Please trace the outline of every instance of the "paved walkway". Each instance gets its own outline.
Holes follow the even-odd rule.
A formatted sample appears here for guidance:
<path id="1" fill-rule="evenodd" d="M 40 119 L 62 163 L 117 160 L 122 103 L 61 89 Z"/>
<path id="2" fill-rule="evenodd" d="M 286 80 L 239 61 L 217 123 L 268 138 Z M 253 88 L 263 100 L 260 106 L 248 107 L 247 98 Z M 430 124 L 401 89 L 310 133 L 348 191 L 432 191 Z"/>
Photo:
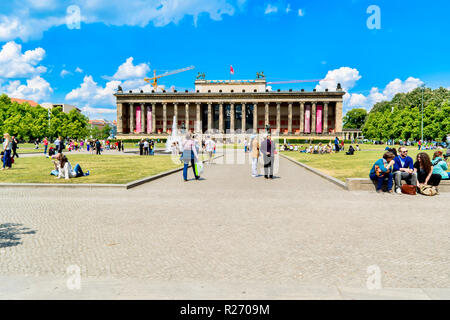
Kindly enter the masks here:
<path id="1" fill-rule="evenodd" d="M 348 192 L 284 159 L 280 159 L 280 170 L 275 180 L 251 177 L 249 164 L 218 164 L 207 166 L 202 180 L 182 182 L 181 172 L 127 191 L 116 190 L 2 189 L 0 212 L 0 298 L 239 298 L 350 298 L 380 297 L 397 298 L 450 298 L 450 279 L 450 218 L 449 213 L 450 194 L 446 193 L 433 198 L 378 194 L 370 192 Z M 70 264 L 80 266 L 82 287 L 81 291 L 71 291 L 66 288 L 67 268 Z M 367 269 L 380 271 L 382 288 L 398 288 L 386 290 L 367 290 L 367 279 L 375 274 Z"/>

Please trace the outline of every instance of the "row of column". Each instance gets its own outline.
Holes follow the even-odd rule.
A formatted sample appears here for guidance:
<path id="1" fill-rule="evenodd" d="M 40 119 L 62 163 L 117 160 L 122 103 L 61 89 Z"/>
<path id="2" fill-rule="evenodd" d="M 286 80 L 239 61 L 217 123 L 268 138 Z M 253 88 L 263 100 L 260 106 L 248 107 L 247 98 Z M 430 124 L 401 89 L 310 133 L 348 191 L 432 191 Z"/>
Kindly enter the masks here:
<path id="1" fill-rule="evenodd" d="M 147 106 L 143 103 L 137 105 L 134 111 L 135 103 L 129 103 L 129 123 L 130 133 L 156 133 L 156 103 L 152 103 L 151 106 Z M 321 117 L 325 120 L 318 122 L 316 118 L 317 112 L 317 102 L 312 102 L 309 110 L 305 110 L 305 102 L 300 102 L 300 133 L 316 133 L 316 123 L 323 123 L 320 133 L 324 132 L 328 134 L 328 102 L 324 102 L 323 107 L 323 114 L 319 113 Z M 196 103 L 196 132 L 201 132 L 201 103 Z M 281 129 L 281 101 L 276 104 L 276 128 L 279 133 Z M 213 116 L 212 107 L 213 103 L 207 103 L 207 114 L 208 130 L 212 130 Z M 224 103 L 219 103 L 219 131 L 224 133 L 224 114 L 223 109 Z M 288 103 L 288 132 L 292 133 L 293 107 L 293 103 Z M 235 128 L 235 103 L 230 103 L 230 127 L 234 132 Z M 162 102 L 163 120 L 163 133 L 167 132 L 167 103 Z M 257 128 L 258 104 L 256 101 L 253 105 L 253 128 Z M 186 130 L 189 130 L 189 103 L 185 103 L 185 120 Z M 270 102 L 265 102 L 265 126 L 269 125 L 269 108 Z M 118 126 L 118 132 L 123 132 L 122 119 L 119 117 Z M 174 114 L 178 120 L 178 103 L 173 103 L 174 107 Z M 123 116 L 123 104 L 118 103 L 118 114 Z M 242 107 L 242 114 L 246 115 L 246 103 L 241 103 Z M 246 132 L 246 122 L 243 118 L 241 130 Z M 336 116 L 338 116 L 338 106 L 336 106 Z M 338 121 L 336 121 L 336 131 L 338 131 Z M 305 117 L 311 117 L 311 119 L 305 119 Z M 312 124 L 308 129 L 309 123 Z"/>

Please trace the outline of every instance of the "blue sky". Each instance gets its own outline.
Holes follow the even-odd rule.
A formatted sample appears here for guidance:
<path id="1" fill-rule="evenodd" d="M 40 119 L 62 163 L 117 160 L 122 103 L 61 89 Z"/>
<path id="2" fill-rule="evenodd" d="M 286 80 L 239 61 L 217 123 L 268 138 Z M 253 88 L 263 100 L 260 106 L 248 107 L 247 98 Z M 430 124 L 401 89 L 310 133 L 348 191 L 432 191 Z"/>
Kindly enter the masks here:
<path id="1" fill-rule="evenodd" d="M 448 38 L 450 27 L 447 18 L 450 12 L 450 2 L 442 0 L 430 1 L 372 1 L 358 0 L 324 1 L 190 0 L 177 1 L 173 0 L 74 0 L 70 1 L 42 0 L 11 0 L 0 7 L 0 91 L 14 97 L 31 99 L 41 102 L 64 102 L 76 105 L 92 118 L 116 119 L 113 91 L 121 84 L 126 89 L 150 88 L 142 79 L 156 69 L 158 73 L 194 65 L 195 70 L 167 77 L 159 82 L 166 88 L 193 89 L 197 71 L 206 72 L 206 79 L 229 79 L 229 65 L 235 67 L 234 79 L 253 79 L 257 71 L 264 71 L 269 81 L 313 79 L 328 79 L 319 83 L 272 85 L 273 89 L 316 89 L 333 88 L 339 81 L 347 91 L 344 106 L 345 111 L 355 107 L 363 107 L 369 110 L 375 102 L 389 99 L 398 92 L 407 92 L 424 83 L 431 87 L 450 87 L 450 45 Z M 380 29 L 368 29 L 367 22 L 374 12 L 366 13 L 370 5 L 376 5 L 380 10 Z M 79 8 L 81 23 L 77 25 L 77 11 L 71 11 L 71 4 Z"/>

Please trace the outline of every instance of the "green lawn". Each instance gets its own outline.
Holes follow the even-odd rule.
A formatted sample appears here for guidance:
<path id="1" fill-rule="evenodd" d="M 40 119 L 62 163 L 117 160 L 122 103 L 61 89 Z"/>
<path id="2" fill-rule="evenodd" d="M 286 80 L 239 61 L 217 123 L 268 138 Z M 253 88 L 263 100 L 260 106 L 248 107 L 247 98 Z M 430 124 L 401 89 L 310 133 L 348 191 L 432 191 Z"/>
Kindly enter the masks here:
<path id="1" fill-rule="evenodd" d="M 308 154 L 291 151 L 282 151 L 281 153 L 290 157 L 302 163 L 306 164 L 323 172 L 340 180 L 345 181 L 346 178 L 368 178 L 369 172 L 372 167 L 373 163 L 383 155 L 385 146 L 373 145 L 362 145 L 362 151 L 357 152 L 352 156 L 348 156 L 343 152 L 328 154 Z M 418 152 L 417 147 L 408 147 L 409 155 L 415 160 Z M 427 150 L 426 152 L 430 155 L 431 159 L 435 150 Z M 346 150 L 348 149 L 349 145 L 346 145 Z M 366 151 L 368 150 L 376 150 L 374 151 Z M 398 151 L 398 146 L 395 147 Z"/>
<path id="2" fill-rule="evenodd" d="M 11 170 L 0 171 L 0 183 L 92 183 L 125 184 L 135 180 L 153 175 L 176 168 L 181 167 L 181 163 L 173 163 L 170 156 L 151 156 L 141 157 L 137 156 L 107 155 L 76 155 L 68 154 L 68 159 L 74 168 L 78 162 L 84 171 L 90 170 L 90 175 L 86 177 L 75 178 L 69 180 L 59 179 L 49 174 L 54 167 L 50 159 L 43 157 L 32 157 L 16 159 Z"/>

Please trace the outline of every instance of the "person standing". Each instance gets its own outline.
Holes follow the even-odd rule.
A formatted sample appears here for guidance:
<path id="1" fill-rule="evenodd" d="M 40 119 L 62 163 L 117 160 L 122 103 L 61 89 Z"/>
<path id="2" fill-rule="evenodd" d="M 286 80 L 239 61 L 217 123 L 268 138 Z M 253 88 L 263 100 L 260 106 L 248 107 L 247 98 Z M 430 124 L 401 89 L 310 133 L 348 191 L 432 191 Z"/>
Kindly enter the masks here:
<path id="1" fill-rule="evenodd" d="M 190 162 L 191 163 L 194 174 L 196 180 L 198 180 L 200 177 L 196 175 L 195 168 L 195 163 L 197 162 L 198 156 L 195 144 L 195 141 L 191 138 L 191 134 L 187 132 L 186 136 L 186 140 L 183 143 L 183 151 L 182 158 L 180 158 L 184 161 L 183 176 L 184 181 L 188 181 L 187 178 L 187 174 L 189 163 Z"/>
<path id="2" fill-rule="evenodd" d="M 12 144 L 12 140 L 9 134 L 7 133 L 4 134 L 3 149 L 3 166 L 1 170 L 7 170 L 11 168 L 11 158 Z"/>
<path id="3" fill-rule="evenodd" d="M 149 155 L 149 144 L 148 140 L 144 140 L 144 146 L 143 144 L 144 151 L 144 155 Z"/>
<path id="4" fill-rule="evenodd" d="M 264 167 L 264 177 L 267 179 L 273 179 L 273 173 L 275 146 L 272 141 L 271 138 L 270 134 L 268 134 L 266 140 L 265 138 L 261 144 L 260 150 L 263 155 Z"/>
<path id="5" fill-rule="evenodd" d="M 253 135 L 251 139 L 251 143 L 252 163 L 252 177 L 258 177 L 258 171 L 257 169 L 260 152 L 260 145 L 258 140 L 256 137 L 256 135 Z"/>
<path id="6" fill-rule="evenodd" d="M 208 136 L 205 142 L 205 150 L 208 156 L 208 164 L 212 164 L 213 163 L 212 158 L 213 153 L 215 145 L 214 141 L 212 140 L 210 136 Z"/>
<path id="7" fill-rule="evenodd" d="M 57 147 L 58 153 L 63 153 L 61 152 L 65 149 L 64 142 L 61 136 L 58 137 L 59 142 L 58 149 Z"/>
<path id="8" fill-rule="evenodd" d="M 99 155 L 101 155 L 101 144 L 99 140 L 97 139 L 95 143 L 96 150 L 96 154 Z"/>
<path id="9" fill-rule="evenodd" d="M 44 154 L 47 154 L 48 142 L 48 140 L 46 136 L 43 141 L 44 147 Z"/>
<path id="10" fill-rule="evenodd" d="M 54 141 L 56 153 L 59 153 L 59 149 L 60 141 L 58 136 L 55 141 Z"/>
<path id="11" fill-rule="evenodd" d="M 339 152 L 339 139 L 336 135 L 334 142 L 335 146 L 335 152 Z"/>
<path id="12" fill-rule="evenodd" d="M 143 139 L 142 138 L 139 142 L 139 153 L 141 157 L 143 155 L 143 151 L 144 145 Z"/>
<path id="13" fill-rule="evenodd" d="M 19 158 L 19 156 L 16 151 L 18 147 L 18 142 L 16 138 L 14 137 L 16 136 L 12 136 L 12 142 L 11 140 L 12 146 L 12 157 L 17 156 L 15 157 Z"/>

